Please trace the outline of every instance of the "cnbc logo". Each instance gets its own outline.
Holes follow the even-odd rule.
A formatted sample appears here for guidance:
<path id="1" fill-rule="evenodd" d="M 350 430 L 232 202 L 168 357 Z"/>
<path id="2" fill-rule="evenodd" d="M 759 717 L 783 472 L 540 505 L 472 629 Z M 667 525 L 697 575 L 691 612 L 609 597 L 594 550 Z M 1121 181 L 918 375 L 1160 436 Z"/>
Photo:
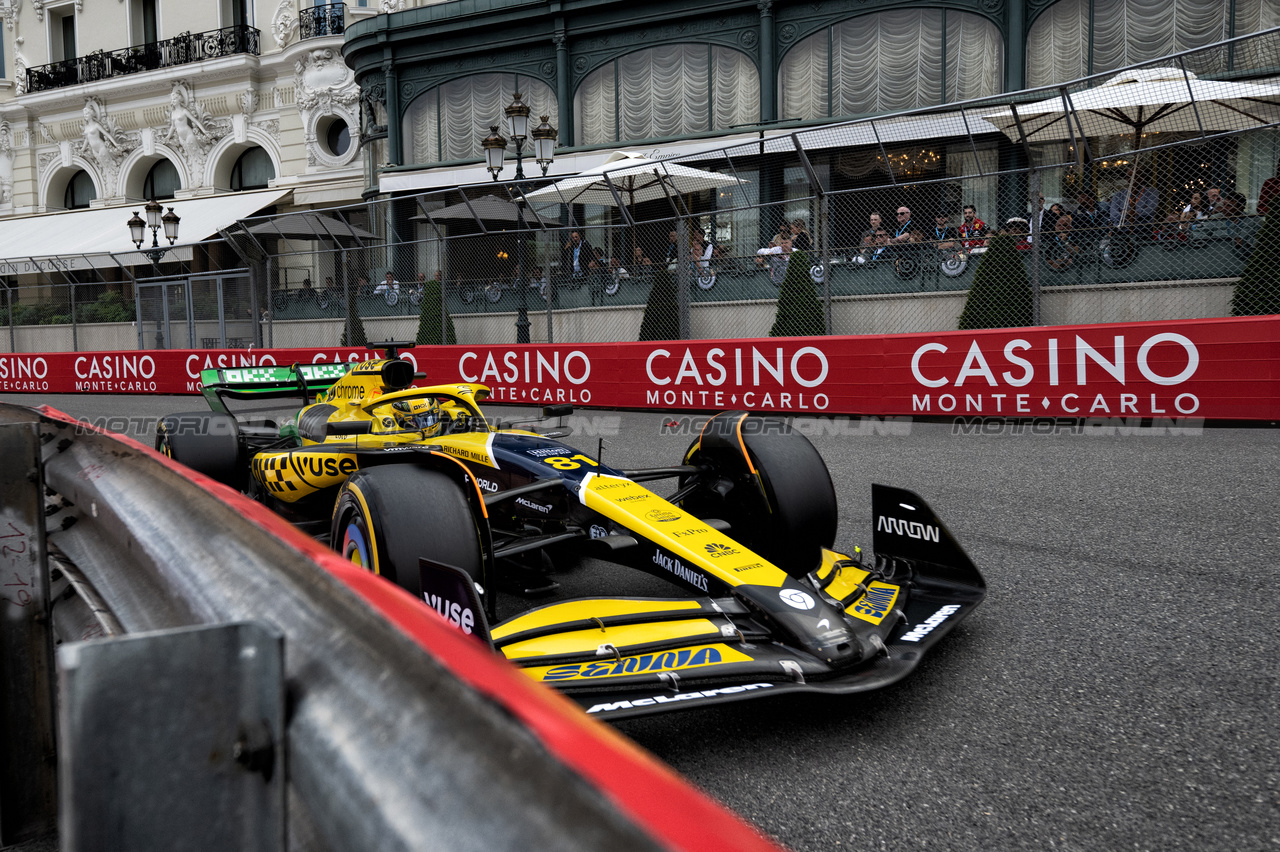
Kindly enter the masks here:
<path id="1" fill-rule="evenodd" d="M 710 543 L 705 546 L 705 551 L 709 554 L 711 558 L 718 558 L 726 556 L 735 555 L 739 553 L 739 551 L 727 545 L 719 543 Z"/>

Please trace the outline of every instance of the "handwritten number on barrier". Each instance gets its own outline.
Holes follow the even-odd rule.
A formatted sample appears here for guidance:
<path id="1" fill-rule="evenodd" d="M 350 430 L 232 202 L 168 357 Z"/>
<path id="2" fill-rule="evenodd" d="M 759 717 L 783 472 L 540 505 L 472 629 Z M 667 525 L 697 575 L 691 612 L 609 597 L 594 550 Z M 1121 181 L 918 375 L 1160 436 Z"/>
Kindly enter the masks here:
<path id="1" fill-rule="evenodd" d="M 0 586 L 4 590 L 0 595 L 0 599 L 20 607 L 26 606 L 32 601 L 31 582 L 24 579 L 18 571 L 14 570 L 11 574 L 12 579 L 5 582 Z M 6 525 L 11 532 L 0 534 L 0 540 L 11 539 L 23 539 L 16 544 L 0 544 L 0 556 L 11 562 L 16 562 L 13 557 L 27 552 L 27 533 L 9 521 Z"/>

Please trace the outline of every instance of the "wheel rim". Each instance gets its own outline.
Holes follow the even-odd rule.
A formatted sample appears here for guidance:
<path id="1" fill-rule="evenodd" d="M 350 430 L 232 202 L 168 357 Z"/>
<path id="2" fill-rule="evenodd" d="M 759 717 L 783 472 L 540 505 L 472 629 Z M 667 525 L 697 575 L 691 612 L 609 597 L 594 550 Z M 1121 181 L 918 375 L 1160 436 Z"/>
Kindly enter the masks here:
<path id="1" fill-rule="evenodd" d="M 375 571 L 375 567 L 371 558 L 369 544 L 362 525 L 358 516 L 353 514 L 348 520 L 343 536 L 342 555 L 344 559 L 370 571 Z"/>

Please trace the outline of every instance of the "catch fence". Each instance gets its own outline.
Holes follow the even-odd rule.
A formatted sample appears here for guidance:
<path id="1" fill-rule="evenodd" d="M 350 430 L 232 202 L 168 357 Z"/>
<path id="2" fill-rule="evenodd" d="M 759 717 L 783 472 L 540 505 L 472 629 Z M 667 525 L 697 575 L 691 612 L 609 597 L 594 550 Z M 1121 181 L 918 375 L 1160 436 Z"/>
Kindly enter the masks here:
<path id="1" fill-rule="evenodd" d="M 810 128 L 765 131 L 748 144 L 655 161 L 625 157 L 583 176 L 501 182 L 388 198 L 342 208 L 245 220 L 224 232 L 219 250 L 227 266 L 246 267 L 248 285 L 226 307 L 248 322 L 255 344 L 279 347 L 326 345 L 392 338 L 482 344 L 884 333 L 1211 317 L 1279 312 L 1280 248 L 1267 216 L 1280 183 L 1280 30 L 1270 30 L 1124 70 L 1037 90 L 890 116 Z M 5 292 L 13 342 L 15 312 L 32 308 L 25 292 Z M 50 299 L 57 289 L 44 281 L 39 291 Z"/>

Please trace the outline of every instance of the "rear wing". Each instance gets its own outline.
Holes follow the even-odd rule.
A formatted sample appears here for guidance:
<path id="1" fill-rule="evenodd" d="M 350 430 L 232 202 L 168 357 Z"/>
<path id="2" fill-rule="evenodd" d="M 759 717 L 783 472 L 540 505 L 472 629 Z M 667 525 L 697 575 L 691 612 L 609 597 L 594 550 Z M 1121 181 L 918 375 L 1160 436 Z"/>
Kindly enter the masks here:
<path id="1" fill-rule="evenodd" d="M 320 393 L 327 390 L 348 373 L 355 364 L 349 362 L 297 364 L 287 366 L 265 366 L 212 368 L 201 371 L 202 393 L 212 410 L 226 414 L 232 414 L 226 404 L 225 399 L 274 399 L 289 398 L 300 399 L 305 406 Z"/>

